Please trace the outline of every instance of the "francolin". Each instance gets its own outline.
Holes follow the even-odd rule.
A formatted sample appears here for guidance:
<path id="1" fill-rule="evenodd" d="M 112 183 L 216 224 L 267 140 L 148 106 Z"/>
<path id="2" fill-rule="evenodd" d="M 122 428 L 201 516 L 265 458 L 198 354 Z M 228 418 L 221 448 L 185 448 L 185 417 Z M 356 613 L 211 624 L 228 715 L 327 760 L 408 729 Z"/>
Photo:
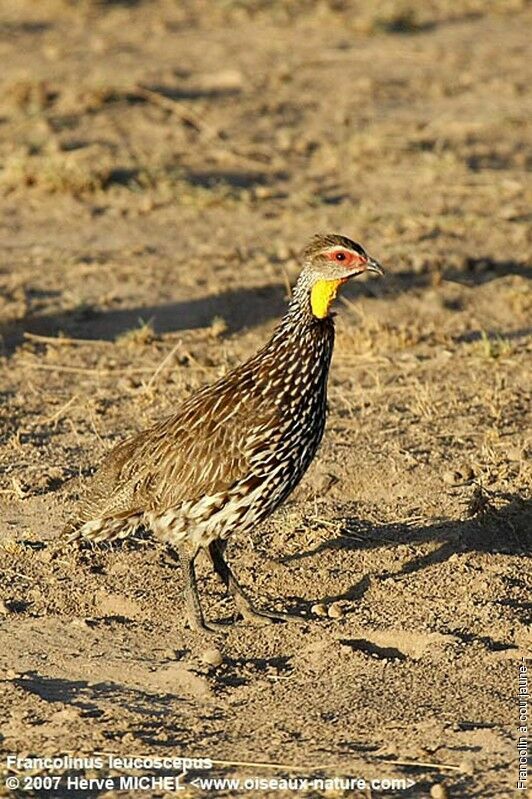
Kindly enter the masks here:
<path id="1" fill-rule="evenodd" d="M 358 244 L 342 235 L 315 235 L 302 254 L 303 265 L 288 308 L 267 344 L 258 353 L 217 381 L 193 393 L 172 415 L 114 447 L 105 457 L 88 486 L 87 496 L 70 528 L 70 540 L 82 538 L 97 542 L 126 538 L 142 525 L 178 554 L 184 571 L 186 603 L 190 627 L 197 630 L 219 631 L 220 625 L 205 622 L 196 585 L 195 560 L 201 549 L 207 551 L 215 571 L 234 598 L 237 609 L 244 618 L 264 622 L 288 618 L 286 614 L 255 609 L 225 560 L 224 553 L 229 535 L 249 531 L 275 511 L 299 483 L 315 456 L 325 428 L 328 372 L 334 344 L 334 323 L 330 308 L 340 286 L 350 279 L 369 271 L 383 276 L 382 267 Z"/>

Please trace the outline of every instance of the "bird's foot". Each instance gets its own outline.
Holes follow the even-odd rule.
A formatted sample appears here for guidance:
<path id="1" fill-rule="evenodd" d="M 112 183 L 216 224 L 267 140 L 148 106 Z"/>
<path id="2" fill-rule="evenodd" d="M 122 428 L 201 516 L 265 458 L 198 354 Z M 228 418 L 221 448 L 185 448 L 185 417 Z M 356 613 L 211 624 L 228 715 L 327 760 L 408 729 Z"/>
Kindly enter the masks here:
<path id="1" fill-rule="evenodd" d="M 289 622 L 304 622 L 305 619 L 296 615 L 283 612 L 264 610 L 259 610 L 249 603 L 238 603 L 237 606 L 240 613 L 244 620 L 257 624 L 273 624 L 278 621 Z"/>
<path id="2" fill-rule="evenodd" d="M 189 626 L 192 631 L 211 636 L 219 636 L 228 634 L 230 627 L 226 624 L 215 622 L 208 622 L 202 619 L 201 620 L 195 619 L 193 620 L 189 620 Z"/>

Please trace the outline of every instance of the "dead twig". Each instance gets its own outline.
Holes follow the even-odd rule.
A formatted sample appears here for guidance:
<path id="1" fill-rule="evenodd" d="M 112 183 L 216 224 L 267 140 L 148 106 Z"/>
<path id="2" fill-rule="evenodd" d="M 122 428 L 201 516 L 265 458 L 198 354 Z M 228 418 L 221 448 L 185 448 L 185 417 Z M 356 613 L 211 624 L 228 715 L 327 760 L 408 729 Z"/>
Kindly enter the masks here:
<path id="1" fill-rule="evenodd" d="M 319 771 L 328 772 L 342 773 L 346 767 L 335 764 L 324 764 L 312 766 L 296 766 L 289 764 L 276 762 L 216 760 L 212 759 L 213 764 L 224 766 L 240 766 L 256 768 L 263 768 L 282 769 L 288 771 L 313 772 Z M 390 760 L 382 758 L 374 758 L 381 763 L 412 767 L 420 767 L 441 770 L 461 771 L 461 767 L 450 764 L 419 761 L 397 760 Z"/>
<path id="2" fill-rule="evenodd" d="M 151 377 L 144 387 L 144 391 L 148 391 L 152 386 L 157 378 L 168 362 L 169 362 L 181 345 L 181 340 L 179 340 L 170 351 L 162 360 L 157 367 L 153 373 Z"/>
<path id="3" fill-rule="evenodd" d="M 326 771 L 342 771 L 336 764 L 327 764 L 319 766 L 295 766 L 291 764 L 272 762 L 265 762 L 218 760 L 212 759 L 213 764 L 224 766 L 239 766 L 255 768 L 262 768 L 281 769 L 290 772 L 296 771 L 303 772 Z"/>
<path id="4" fill-rule="evenodd" d="M 75 395 L 72 397 L 51 416 L 44 419 L 39 423 L 43 424 L 50 424 L 56 422 L 64 413 L 79 397 L 78 395 Z"/>
<path id="5" fill-rule="evenodd" d="M 378 758 L 379 762 L 388 764 L 411 767 L 426 768 L 442 771 L 447 770 L 458 771 L 462 771 L 462 767 L 444 763 L 436 763 L 428 761 L 427 762 L 423 761 L 395 760 L 391 760 Z"/>
<path id="6" fill-rule="evenodd" d="M 171 99 L 160 93 L 147 88 L 137 83 L 134 90 L 136 94 L 143 99 L 168 111 L 177 116 L 183 121 L 192 126 L 196 130 L 209 138 L 216 139 L 220 138 L 219 131 L 211 126 L 199 115 L 181 101 Z"/>
<path id="7" fill-rule="evenodd" d="M 39 343 L 62 346 L 66 345 L 70 346 L 75 345 L 90 345 L 99 344 L 110 345 L 114 342 L 100 339 L 81 339 L 58 336 L 47 336 L 24 331 L 23 336 L 25 339 Z"/>
<path id="8" fill-rule="evenodd" d="M 178 100 L 172 99 L 158 92 L 136 83 L 134 91 L 141 98 L 168 111 L 190 125 L 207 139 L 215 140 L 220 144 L 222 152 L 248 166 L 260 164 L 261 168 L 264 169 L 264 161 L 240 152 L 233 147 L 230 147 L 221 135 L 219 130 L 207 123 L 204 118 L 191 109 L 188 105 Z"/>
<path id="9" fill-rule="evenodd" d="M 59 364 L 50 364 L 34 363 L 23 360 L 20 365 L 30 368 L 51 371 L 64 372 L 91 375 L 100 375 L 107 376 L 121 374 L 144 373 L 154 371 L 149 367 L 142 367 L 115 369 L 103 369 L 84 367 L 76 367 Z"/>

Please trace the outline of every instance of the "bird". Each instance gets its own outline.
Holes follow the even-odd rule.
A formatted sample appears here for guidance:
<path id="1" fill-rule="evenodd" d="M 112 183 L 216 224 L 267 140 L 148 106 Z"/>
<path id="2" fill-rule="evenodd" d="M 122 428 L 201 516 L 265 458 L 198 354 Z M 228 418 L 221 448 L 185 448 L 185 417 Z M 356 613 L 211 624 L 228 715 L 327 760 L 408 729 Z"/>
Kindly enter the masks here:
<path id="1" fill-rule="evenodd" d="M 331 308 L 340 286 L 364 273 L 385 274 L 381 265 L 354 241 L 340 234 L 316 234 L 302 252 L 302 266 L 287 309 L 268 342 L 257 353 L 213 383 L 196 390 L 171 415 L 118 444 L 106 454 L 87 485 L 86 492 L 66 529 L 68 540 L 103 542 L 127 538 L 139 528 L 150 530 L 154 537 L 167 545 L 172 556 L 180 562 L 184 573 L 184 595 L 189 627 L 196 632 L 217 633 L 228 625 L 205 620 L 197 585 L 195 565 L 199 552 L 205 552 L 243 619 L 264 624 L 291 618 L 289 614 L 256 608 L 226 561 L 225 552 L 229 536 L 251 531 L 273 513 L 298 485 L 317 453 L 325 428 L 327 409 L 327 384 L 336 328 Z"/>

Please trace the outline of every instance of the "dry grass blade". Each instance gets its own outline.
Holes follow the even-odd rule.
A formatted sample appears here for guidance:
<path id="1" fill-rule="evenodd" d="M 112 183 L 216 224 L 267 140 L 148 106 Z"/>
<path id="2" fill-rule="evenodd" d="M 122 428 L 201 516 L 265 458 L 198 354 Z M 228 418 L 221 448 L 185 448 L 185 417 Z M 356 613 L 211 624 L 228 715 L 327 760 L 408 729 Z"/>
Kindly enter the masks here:
<path id="1" fill-rule="evenodd" d="M 318 772 L 343 773 L 346 767 L 331 763 L 318 765 L 296 766 L 291 764 L 275 762 L 226 760 L 212 759 L 213 764 L 230 767 L 233 766 L 239 766 L 254 768 L 261 768 L 282 769 L 291 772 L 295 771 L 304 772 Z M 438 770 L 446 770 L 461 771 L 461 767 L 450 764 L 419 761 L 393 760 L 374 758 L 380 762 L 401 766 L 415 767 L 420 768 L 428 768 Z"/>
<path id="2" fill-rule="evenodd" d="M 33 363 L 29 361 L 23 360 L 20 365 L 28 368 L 42 370 L 81 374 L 107 376 L 111 375 L 124 374 L 141 373 L 152 372 L 152 368 L 148 367 L 141 367 L 118 369 L 102 369 L 86 367 L 76 367 L 59 364 L 51 364 Z"/>
<path id="3" fill-rule="evenodd" d="M 150 389 L 159 375 L 168 363 L 172 358 L 181 345 L 181 341 L 178 341 L 170 351 L 163 359 L 158 366 L 145 386 L 144 389 L 146 391 Z"/>
<path id="4" fill-rule="evenodd" d="M 318 771 L 341 772 L 343 769 L 336 764 L 324 764 L 317 766 L 296 766 L 291 764 L 275 762 L 227 760 L 212 759 L 212 763 L 217 765 L 229 767 L 270 768 L 276 770 L 284 770 L 288 772 L 314 772 Z"/>
<path id="5" fill-rule="evenodd" d="M 65 412 L 79 397 L 78 395 L 75 395 L 72 397 L 51 416 L 44 419 L 42 421 L 43 424 L 48 424 L 56 422 Z"/>
<path id="6" fill-rule="evenodd" d="M 100 344 L 109 345 L 113 343 L 103 339 L 80 339 L 61 336 L 46 336 L 25 331 L 22 336 L 26 339 L 38 343 L 61 346 L 66 345 L 70 346 L 85 345 L 91 345 Z"/>
<path id="7" fill-rule="evenodd" d="M 177 116 L 183 121 L 195 128 L 199 132 L 205 135 L 209 138 L 215 139 L 219 138 L 219 131 L 206 123 L 204 119 L 181 101 L 171 99 L 160 93 L 147 88 L 137 83 L 134 90 L 137 95 L 143 99 L 168 111 Z"/>
<path id="8" fill-rule="evenodd" d="M 440 771 L 449 770 L 461 772 L 462 771 L 462 767 L 451 764 L 439 763 L 420 761 L 398 760 L 378 759 L 379 762 L 389 764 L 408 767 L 425 768 L 434 769 Z"/>
<path id="9" fill-rule="evenodd" d="M 254 165 L 260 164 L 264 168 L 264 162 L 258 159 L 241 152 L 229 146 L 224 140 L 217 129 L 206 123 L 202 117 L 181 101 L 171 99 L 160 93 L 141 85 L 137 84 L 134 91 L 141 98 L 170 112 L 193 127 L 207 139 L 218 141 L 223 147 L 223 153 L 239 161 L 243 164 Z"/>

